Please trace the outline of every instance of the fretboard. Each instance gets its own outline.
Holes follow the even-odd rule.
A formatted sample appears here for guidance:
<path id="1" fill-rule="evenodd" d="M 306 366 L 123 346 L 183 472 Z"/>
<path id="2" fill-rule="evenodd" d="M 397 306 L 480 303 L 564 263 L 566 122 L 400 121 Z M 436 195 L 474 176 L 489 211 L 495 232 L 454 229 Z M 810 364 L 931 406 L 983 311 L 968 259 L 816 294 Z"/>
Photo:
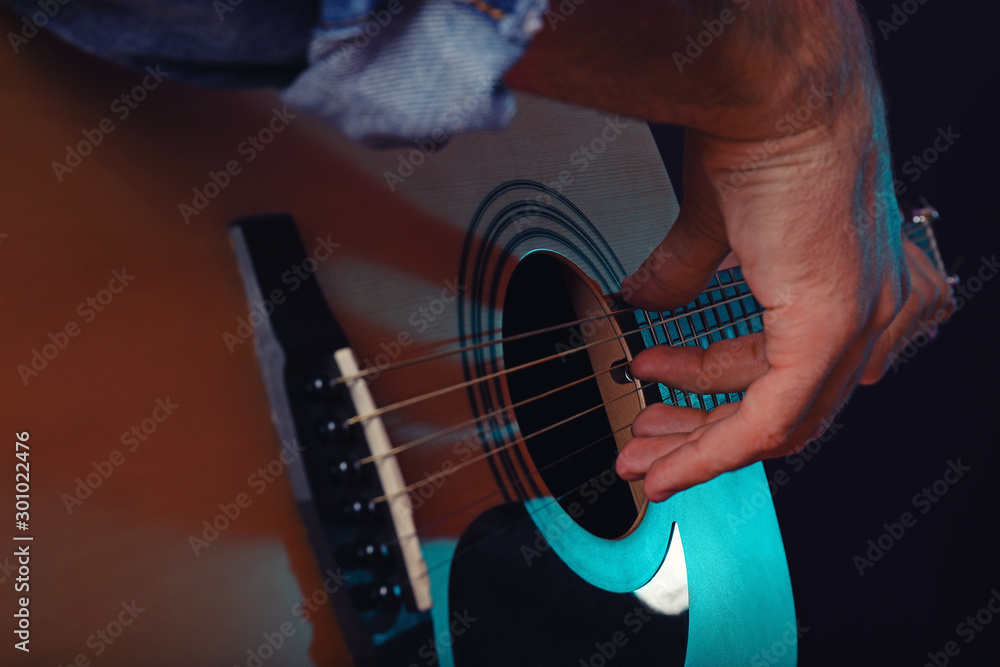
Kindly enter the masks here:
<path id="1" fill-rule="evenodd" d="M 673 346 L 699 346 L 706 349 L 713 342 L 762 331 L 764 309 L 752 295 L 739 266 L 717 272 L 706 289 L 696 300 L 681 308 L 662 312 L 640 310 L 634 311 L 635 327 L 627 339 L 634 353 L 657 344 L 669 344 Z M 658 384 L 647 388 L 644 392 L 647 402 L 658 401 L 672 405 L 710 410 L 719 405 L 742 400 L 743 392 L 698 394 Z M 912 211 L 903 221 L 902 230 L 904 236 L 918 246 L 943 275 L 945 271 L 942 259 L 930 225 L 939 217 L 936 211 L 930 205 Z"/>
<path id="2" fill-rule="evenodd" d="M 752 333 L 763 331 L 763 309 L 750 292 L 739 267 L 717 272 L 706 289 L 696 300 L 686 306 L 671 311 L 655 312 L 641 310 L 635 311 L 637 333 L 629 337 L 633 347 L 647 348 L 657 344 L 697 346 L 707 348 L 711 343 Z M 672 405 L 710 410 L 721 404 L 742 400 L 742 392 L 710 394 L 696 394 L 658 384 L 645 390 L 647 402 L 655 400 Z"/>

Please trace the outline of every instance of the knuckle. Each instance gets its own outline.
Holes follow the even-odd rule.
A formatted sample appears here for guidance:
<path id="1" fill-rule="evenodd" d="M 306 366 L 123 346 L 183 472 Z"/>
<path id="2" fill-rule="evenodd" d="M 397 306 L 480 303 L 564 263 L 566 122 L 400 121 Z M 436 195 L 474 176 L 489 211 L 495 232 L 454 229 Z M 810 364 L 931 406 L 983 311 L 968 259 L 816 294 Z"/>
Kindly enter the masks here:
<path id="1" fill-rule="evenodd" d="M 768 363 L 766 349 L 766 337 L 762 336 L 757 336 L 752 340 L 751 349 L 752 358 L 757 365 L 765 367 L 769 365 Z"/>

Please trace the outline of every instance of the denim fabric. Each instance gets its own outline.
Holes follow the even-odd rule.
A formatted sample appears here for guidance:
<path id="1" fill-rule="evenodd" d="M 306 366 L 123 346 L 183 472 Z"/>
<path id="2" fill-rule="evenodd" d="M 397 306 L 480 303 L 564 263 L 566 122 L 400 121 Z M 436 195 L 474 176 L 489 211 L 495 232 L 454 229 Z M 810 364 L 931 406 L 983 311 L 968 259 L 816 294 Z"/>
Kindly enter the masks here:
<path id="1" fill-rule="evenodd" d="M 49 0 L 49 12 L 43 12 L 37 0 L 2 0 L 9 6 L 71 44 L 92 54 L 135 69 L 159 65 L 170 79 L 206 86 L 286 86 L 307 66 L 306 54 L 311 32 L 320 14 L 319 0 L 169 0 Z"/>
<path id="2" fill-rule="evenodd" d="M 43 9 L 37 0 L 1 0 L 31 21 L 91 54 L 137 69 L 159 65 L 170 79 L 207 86 L 234 87 L 267 86 L 284 88 L 282 96 L 288 104 L 318 113 L 352 137 L 377 146 L 433 135 L 437 137 L 473 130 L 501 128 L 510 121 L 516 106 L 499 78 L 521 56 L 530 38 L 540 27 L 547 0 L 281 0 L 47 0 Z"/>
<path id="3" fill-rule="evenodd" d="M 336 22 L 324 12 L 324 22 L 316 30 L 309 49 L 310 66 L 283 94 L 283 99 L 296 106 L 317 112 L 351 136 L 375 146 L 434 135 L 435 140 L 460 132 L 503 127 L 510 121 L 517 105 L 500 80 L 503 73 L 521 57 L 530 38 L 541 26 L 541 17 L 547 6 L 545 0 L 514 0 L 505 11 L 494 4 L 492 12 L 453 0 L 392 0 L 360 21 Z"/>

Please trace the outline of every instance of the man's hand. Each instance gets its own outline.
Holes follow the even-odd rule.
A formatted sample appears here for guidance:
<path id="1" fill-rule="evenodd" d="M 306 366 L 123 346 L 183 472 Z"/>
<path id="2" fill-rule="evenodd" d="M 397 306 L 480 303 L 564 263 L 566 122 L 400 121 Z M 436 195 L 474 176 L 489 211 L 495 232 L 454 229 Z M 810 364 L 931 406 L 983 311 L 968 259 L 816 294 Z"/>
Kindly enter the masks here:
<path id="1" fill-rule="evenodd" d="M 653 257 L 657 271 L 640 271 L 648 280 L 627 279 L 621 289 L 632 304 L 663 311 L 684 305 L 700 292 L 730 248 L 740 260 L 750 289 L 766 309 L 763 333 L 715 343 L 707 349 L 660 346 L 638 355 L 631 366 L 635 377 L 701 393 L 747 391 L 744 401 L 707 412 L 664 405 L 648 407 L 633 425 L 633 437 L 619 457 L 616 469 L 625 480 L 645 479 L 645 494 L 654 501 L 755 461 L 795 452 L 823 432 L 859 381 L 874 382 L 887 370 L 891 355 L 919 325 L 948 304 L 949 286 L 915 245 L 902 245 L 880 119 L 845 108 L 833 123 L 774 141 L 768 150 L 762 142 L 730 142 L 689 132 L 685 161 L 685 201 L 677 222 Z M 763 150 L 770 154 L 757 167 L 735 172 L 730 167 Z M 908 274 L 913 276 L 913 293 L 907 302 Z"/>
<path id="2" fill-rule="evenodd" d="M 763 334 L 713 344 L 708 350 L 655 348 L 639 355 L 631 366 L 635 376 L 701 392 L 747 390 L 742 403 L 721 406 L 710 413 L 661 405 L 647 408 L 634 423 L 633 438 L 620 455 L 616 469 L 626 479 L 645 478 L 645 495 L 654 501 L 755 461 L 795 451 L 820 434 L 860 381 L 872 382 L 885 372 L 890 354 L 921 317 L 945 304 L 950 289 L 916 253 L 904 251 L 890 169 L 883 105 L 864 23 L 853 0 L 754 0 L 666 2 L 591 0 L 535 38 L 524 59 L 506 76 L 510 85 L 578 104 L 686 127 L 685 196 L 677 221 L 647 267 L 622 285 L 622 295 L 634 305 L 660 310 L 686 305 L 703 289 L 723 258 L 732 250 L 752 291 L 766 309 Z M 722 362 L 726 372 L 713 379 L 699 370 L 713 362 Z M 917 296 L 908 302 L 911 275 Z"/>

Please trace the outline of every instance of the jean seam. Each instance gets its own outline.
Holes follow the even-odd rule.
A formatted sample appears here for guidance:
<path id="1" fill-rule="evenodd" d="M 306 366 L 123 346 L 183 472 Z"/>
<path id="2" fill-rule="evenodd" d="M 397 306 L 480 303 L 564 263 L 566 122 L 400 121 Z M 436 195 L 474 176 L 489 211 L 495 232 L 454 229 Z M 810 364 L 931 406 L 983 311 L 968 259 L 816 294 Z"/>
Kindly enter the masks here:
<path id="1" fill-rule="evenodd" d="M 483 0 L 457 0 L 462 3 L 469 5 L 482 12 L 491 18 L 497 21 L 501 20 L 506 15 L 505 11 L 488 3 Z"/>

